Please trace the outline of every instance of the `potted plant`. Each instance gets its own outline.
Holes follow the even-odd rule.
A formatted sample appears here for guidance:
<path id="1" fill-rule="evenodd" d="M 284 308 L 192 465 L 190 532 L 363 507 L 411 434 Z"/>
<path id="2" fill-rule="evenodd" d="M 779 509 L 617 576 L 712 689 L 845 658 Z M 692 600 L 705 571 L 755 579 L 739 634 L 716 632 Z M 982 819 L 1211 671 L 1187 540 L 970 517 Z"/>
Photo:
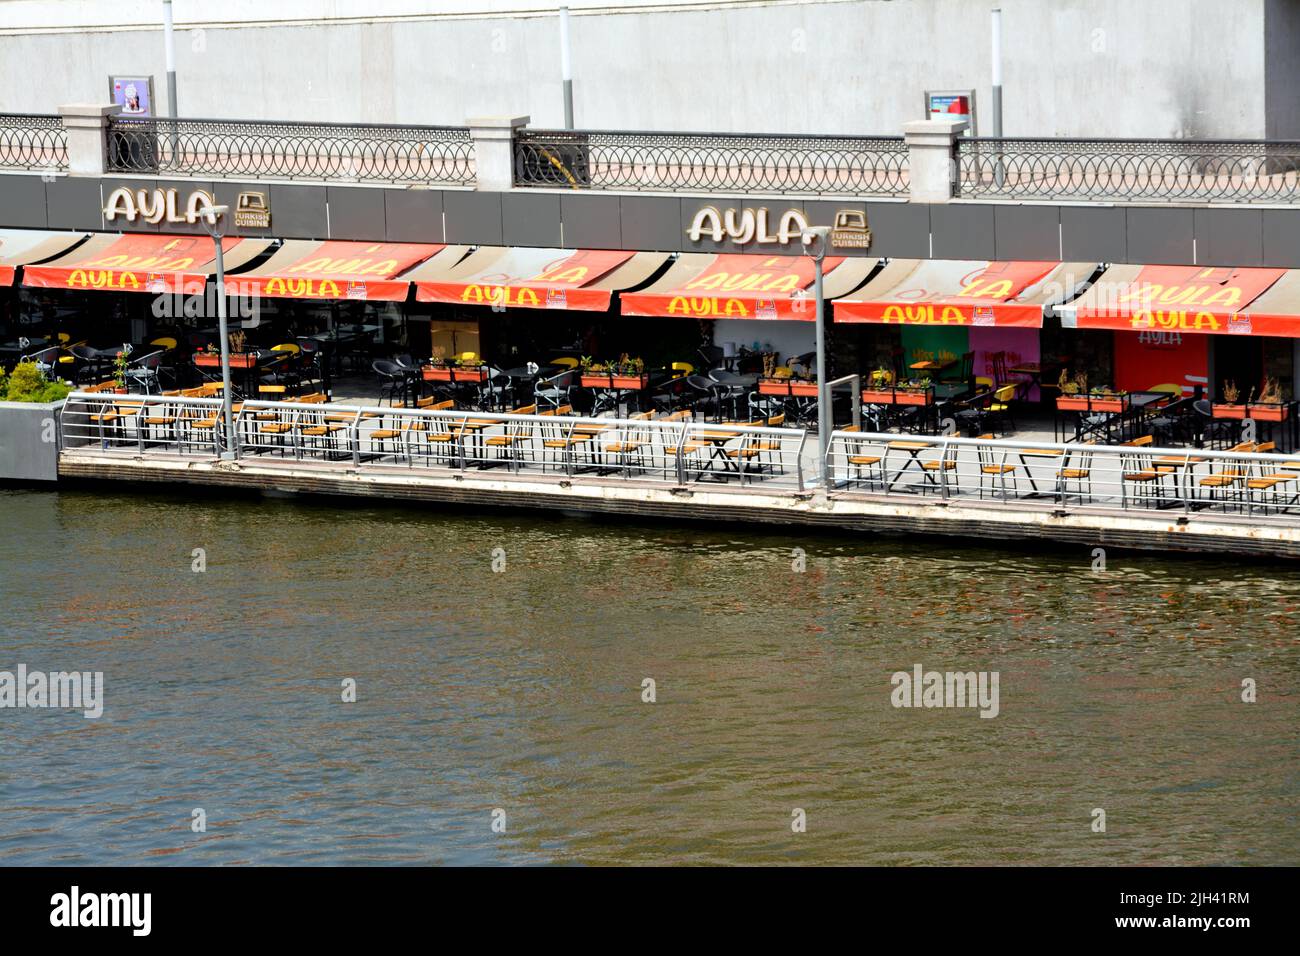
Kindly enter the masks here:
<path id="1" fill-rule="evenodd" d="M 1247 407 L 1249 418 L 1265 421 L 1282 421 L 1287 419 L 1289 412 L 1289 405 L 1284 402 L 1279 381 L 1276 377 L 1266 377 L 1263 388 L 1258 398 L 1252 403 L 1248 402 Z"/>
<path id="2" fill-rule="evenodd" d="M 1088 394 L 1088 410 L 1095 412 L 1118 413 L 1123 411 L 1126 403 L 1126 392 L 1114 390 L 1107 386 L 1093 388 Z"/>
<path id="3" fill-rule="evenodd" d="M 893 372 L 883 367 L 879 367 L 868 374 L 868 386 L 863 389 L 861 397 L 863 402 L 869 404 L 892 404 L 894 392 L 893 385 L 894 376 Z"/>
<path id="4" fill-rule="evenodd" d="M 607 363 L 595 361 L 590 356 L 584 356 L 580 361 L 580 385 L 589 388 L 611 388 L 611 372 Z"/>
<path id="5" fill-rule="evenodd" d="M 629 358 L 625 352 L 616 364 L 611 373 L 611 384 L 613 388 L 636 390 L 645 389 L 648 385 L 648 376 L 644 370 L 644 361 L 640 358 Z"/>
<path id="6" fill-rule="evenodd" d="M 1212 404 L 1212 414 L 1213 418 L 1232 419 L 1244 419 L 1246 415 L 1246 404 L 1239 403 L 1240 391 L 1234 380 L 1225 380 L 1221 391 L 1223 402 Z"/>
<path id="7" fill-rule="evenodd" d="M 1074 411 L 1083 412 L 1089 410 L 1089 399 L 1086 373 L 1081 372 L 1072 378 L 1068 375 L 1068 370 L 1063 369 L 1057 384 L 1062 394 L 1057 398 L 1057 407 L 1059 411 Z"/>
<path id="8" fill-rule="evenodd" d="M 126 350 L 119 350 L 115 356 L 113 365 L 114 371 L 113 377 L 115 394 L 126 394 L 127 392 L 125 373 L 129 365 L 129 358 Z"/>

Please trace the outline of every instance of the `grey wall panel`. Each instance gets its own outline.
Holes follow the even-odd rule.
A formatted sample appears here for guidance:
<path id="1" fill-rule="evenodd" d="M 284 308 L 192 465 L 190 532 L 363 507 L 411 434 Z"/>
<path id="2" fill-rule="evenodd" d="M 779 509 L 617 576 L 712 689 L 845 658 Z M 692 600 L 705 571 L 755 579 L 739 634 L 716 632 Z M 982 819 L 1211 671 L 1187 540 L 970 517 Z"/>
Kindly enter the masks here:
<path id="1" fill-rule="evenodd" d="M 618 196 L 595 193 L 566 192 L 560 196 L 560 209 L 563 228 L 562 245 L 566 248 L 595 249 L 622 249 L 620 221 L 620 201 Z"/>
<path id="2" fill-rule="evenodd" d="M 1285 268 L 1300 268 L 1300 209 L 1288 210 L 1261 210 L 1263 251 L 1263 263 L 1267 266 Z"/>
<path id="3" fill-rule="evenodd" d="M 1193 253 L 1194 217 L 1192 208 L 1126 207 L 1128 261 L 1132 263 L 1153 264 L 1194 264 Z"/>
<path id="4" fill-rule="evenodd" d="M 643 251 L 681 251 L 687 240 L 681 223 L 682 202 L 678 197 L 664 196 L 620 196 L 622 248 Z"/>
<path id="5" fill-rule="evenodd" d="M 446 191 L 443 195 L 446 235 L 446 242 L 457 244 L 503 245 L 501 193 L 468 191 Z"/>
<path id="6" fill-rule="evenodd" d="M 1128 262 L 1127 220 L 1124 208 L 1108 207 L 1062 206 L 1060 210 L 1061 234 L 1061 257 L 1064 261 Z"/>
<path id="7" fill-rule="evenodd" d="M 0 217 L 4 220 L 0 225 L 18 228 L 43 228 L 47 227 L 46 184 L 38 175 L 2 175 L 0 180 Z"/>
<path id="8" fill-rule="evenodd" d="M 406 189 L 384 189 L 386 215 L 387 237 L 390 241 L 407 242 L 444 242 L 443 214 L 444 192 L 437 190 Z"/>
<path id="9" fill-rule="evenodd" d="M 996 259 L 994 208 L 990 205 L 951 203 L 931 205 L 932 254 L 935 259 Z"/>
<path id="10" fill-rule="evenodd" d="M 58 442 L 43 440 L 47 435 L 57 435 L 58 410 L 63 403 L 35 404 L 0 402 L 0 479 L 33 480 L 57 480 Z"/>
<path id="11" fill-rule="evenodd" d="M 349 240 L 384 240 L 386 236 L 386 212 L 383 189 L 371 187 L 353 186 L 328 186 L 327 190 L 329 238 Z"/>
<path id="12" fill-rule="evenodd" d="M 1263 264 L 1263 226 L 1262 211 L 1257 209 L 1196 208 L 1193 212 L 1197 264 L 1224 266 L 1259 266 Z"/>
<path id="13" fill-rule="evenodd" d="M 46 184 L 48 226 L 53 229 L 85 229 L 98 230 L 105 229 L 102 214 L 101 184 L 98 178 L 67 177 Z"/>
<path id="14" fill-rule="evenodd" d="M 271 184 L 269 188 L 272 213 L 273 233 L 281 238 L 327 239 L 328 235 L 326 208 L 327 187 L 321 186 Z"/>
<path id="15" fill-rule="evenodd" d="M 903 258 L 926 258 L 930 257 L 931 205 L 925 204 L 878 202 L 867 201 L 865 206 L 872 237 L 871 248 L 866 252 L 870 255 Z"/>
<path id="16" fill-rule="evenodd" d="M 994 209 L 996 259 L 1004 261 L 1022 260 L 1035 261 L 1055 261 L 1061 259 L 1060 222 L 1060 207 L 1047 205 L 996 205 Z"/>
<path id="17" fill-rule="evenodd" d="M 559 248 L 561 244 L 561 216 L 560 195 L 556 193 L 518 191 L 501 195 L 502 244 L 512 246 Z"/>

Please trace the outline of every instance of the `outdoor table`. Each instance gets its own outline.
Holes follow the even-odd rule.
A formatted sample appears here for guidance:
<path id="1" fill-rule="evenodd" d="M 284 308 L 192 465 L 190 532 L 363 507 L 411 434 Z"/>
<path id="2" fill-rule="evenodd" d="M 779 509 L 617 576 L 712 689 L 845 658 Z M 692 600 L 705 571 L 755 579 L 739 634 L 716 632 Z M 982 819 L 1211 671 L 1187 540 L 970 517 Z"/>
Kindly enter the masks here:
<path id="1" fill-rule="evenodd" d="M 711 430 L 692 433 L 690 437 L 710 443 L 710 455 L 706 466 L 695 480 L 703 480 L 705 470 L 711 473 L 712 480 L 723 481 L 727 480 L 725 474 L 718 474 L 714 467 L 714 462 L 720 460 L 724 463 L 724 472 L 734 470 L 738 475 L 740 471 L 740 462 L 731 460 L 725 453 L 725 447 L 728 442 L 739 437 L 743 433 L 735 431 Z"/>
<path id="2" fill-rule="evenodd" d="M 932 441 L 918 441 L 901 440 L 889 442 L 886 446 L 885 455 L 886 459 L 890 450 L 904 451 L 910 456 L 888 482 L 886 490 L 891 491 L 914 462 L 926 480 L 933 482 L 933 478 L 920 463 L 919 456 L 921 452 L 933 447 L 939 443 Z"/>
<path id="3" fill-rule="evenodd" d="M 1172 455 L 1153 459 L 1152 465 L 1157 471 L 1168 472 L 1182 468 L 1183 478 L 1183 500 L 1189 502 L 1192 496 L 1194 471 L 1196 464 L 1206 463 L 1210 460 L 1202 456 L 1184 455 Z M 1178 506 L 1176 503 L 1165 507 Z"/>
<path id="4" fill-rule="evenodd" d="M 1042 492 L 1037 486 L 1027 460 L 1029 458 L 1036 458 L 1052 460 L 1064 458 L 1065 451 L 1043 448 L 1021 448 L 1017 453 L 1022 467 L 1031 486 L 1031 493 L 1024 497 L 1054 497 L 1055 493 Z"/>
<path id="5" fill-rule="evenodd" d="M 910 364 L 909 369 L 916 371 L 932 371 L 939 372 L 944 371 L 957 365 L 957 359 L 951 359 L 946 361 L 930 360 L 925 360 Z"/>
<path id="6" fill-rule="evenodd" d="M 724 370 L 714 370 L 707 376 L 719 388 L 728 390 L 727 400 L 732 404 L 732 416 L 736 415 L 735 403 L 744 392 L 757 386 L 759 377 L 757 374 L 740 374 Z"/>

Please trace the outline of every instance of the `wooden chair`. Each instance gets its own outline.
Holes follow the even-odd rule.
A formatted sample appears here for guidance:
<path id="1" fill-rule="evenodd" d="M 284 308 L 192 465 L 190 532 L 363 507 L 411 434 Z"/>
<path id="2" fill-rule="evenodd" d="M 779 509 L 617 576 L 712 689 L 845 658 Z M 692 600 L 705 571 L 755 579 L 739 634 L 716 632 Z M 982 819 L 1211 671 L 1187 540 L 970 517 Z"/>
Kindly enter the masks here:
<path id="1" fill-rule="evenodd" d="M 644 463 L 646 451 L 652 444 L 651 426 L 640 424 L 651 420 L 653 413 L 649 411 L 630 416 L 628 424 L 622 427 L 615 441 L 603 445 L 603 450 L 606 455 L 612 456 L 616 465 L 622 467 L 625 477 L 630 477 L 634 464 L 639 472 L 645 472 Z"/>
<path id="2" fill-rule="evenodd" d="M 1013 493 L 1018 493 L 1017 474 L 1017 466 L 1006 461 L 1010 452 L 1006 449 L 995 449 L 981 444 L 977 449 L 979 459 L 980 475 L 979 496 L 983 499 L 986 483 L 992 495 L 996 485 L 1003 500 L 1007 500 L 1007 475 L 1011 476 Z M 978 436 L 982 440 L 993 440 L 993 435 L 989 433 Z"/>
<path id="3" fill-rule="evenodd" d="M 851 484 L 855 482 L 884 489 L 886 481 L 884 466 L 884 454 L 870 454 L 866 439 L 849 438 L 845 440 L 846 465 L 852 469 L 853 477 L 845 479 Z M 855 433 L 861 431 L 860 426 L 853 425 L 840 430 Z"/>
<path id="4" fill-rule="evenodd" d="M 1209 499 L 1211 503 L 1220 502 L 1226 505 L 1230 502 L 1241 503 L 1246 490 L 1246 482 L 1253 477 L 1251 464 L 1234 462 L 1200 479 L 1198 486 L 1209 491 Z M 1243 442 L 1229 449 L 1230 452 L 1248 454 L 1258 450 L 1255 442 Z"/>
<path id="5" fill-rule="evenodd" d="M 933 488 L 938 491 L 950 480 L 947 474 L 951 473 L 951 485 L 956 492 L 960 490 L 957 467 L 958 446 L 949 443 L 943 450 L 939 458 L 919 461 L 923 472 L 928 475 Z M 931 488 L 926 484 L 921 484 L 921 488 L 923 495 Z"/>
<path id="6" fill-rule="evenodd" d="M 513 421 L 507 423 L 503 434 L 490 436 L 485 439 L 485 448 L 498 448 L 498 458 L 505 461 L 512 469 L 517 470 L 521 467 L 525 450 L 531 442 L 534 434 L 534 423 L 530 421 L 519 422 Z M 517 415 L 536 416 L 538 407 L 534 404 L 515 409 L 512 414 Z"/>
<path id="7" fill-rule="evenodd" d="M 1089 441 L 1082 447 L 1069 447 L 1062 462 L 1062 466 L 1057 473 L 1057 495 L 1062 504 L 1067 503 L 1069 496 L 1069 484 L 1072 480 L 1076 486 L 1076 493 L 1080 504 L 1091 503 L 1092 499 L 1091 482 L 1092 461 L 1095 451 L 1086 446 L 1095 445 L 1095 441 Z"/>
<path id="8" fill-rule="evenodd" d="M 1121 453 L 1121 505 L 1126 508 L 1130 497 L 1149 506 L 1151 502 L 1164 498 L 1165 478 L 1171 476 L 1172 472 L 1156 466 L 1150 452 L 1134 450 Z M 1124 447 L 1130 449 L 1145 449 L 1153 444 L 1153 436 L 1147 435 L 1123 443 Z"/>

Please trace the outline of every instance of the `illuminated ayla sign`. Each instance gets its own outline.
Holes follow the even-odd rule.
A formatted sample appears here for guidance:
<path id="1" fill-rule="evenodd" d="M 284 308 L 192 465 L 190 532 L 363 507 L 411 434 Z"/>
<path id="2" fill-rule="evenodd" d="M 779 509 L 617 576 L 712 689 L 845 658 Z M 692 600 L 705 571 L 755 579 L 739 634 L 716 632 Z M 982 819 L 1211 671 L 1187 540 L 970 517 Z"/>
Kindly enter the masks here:
<path id="1" fill-rule="evenodd" d="M 753 242 L 784 245 L 794 242 L 801 242 L 803 234 L 810 229 L 810 224 L 803 212 L 797 209 L 789 209 L 780 216 L 775 234 L 770 231 L 770 215 L 767 207 L 721 210 L 713 206 L 705 206 L 697 212 L 686 235 L 695 243 L 706 237 L 717 243 L 729 238 L 739 246 Z"/>
<path id="2" fill-rule="evenodd" d="M 134 189 L 119 187 L 110 193 L 103 209 L 104 218 L 110 222 L 120 216 L 130 222 L 194 224 L 202 217 L 200 211 L 205 207 L 215 205 L 215 198 L 207 190 L 195 189 L 189 194 L 181 212 L 177 188 Z M 207 216 L 208 222 L 215 222 L 215 216 Z"/>

